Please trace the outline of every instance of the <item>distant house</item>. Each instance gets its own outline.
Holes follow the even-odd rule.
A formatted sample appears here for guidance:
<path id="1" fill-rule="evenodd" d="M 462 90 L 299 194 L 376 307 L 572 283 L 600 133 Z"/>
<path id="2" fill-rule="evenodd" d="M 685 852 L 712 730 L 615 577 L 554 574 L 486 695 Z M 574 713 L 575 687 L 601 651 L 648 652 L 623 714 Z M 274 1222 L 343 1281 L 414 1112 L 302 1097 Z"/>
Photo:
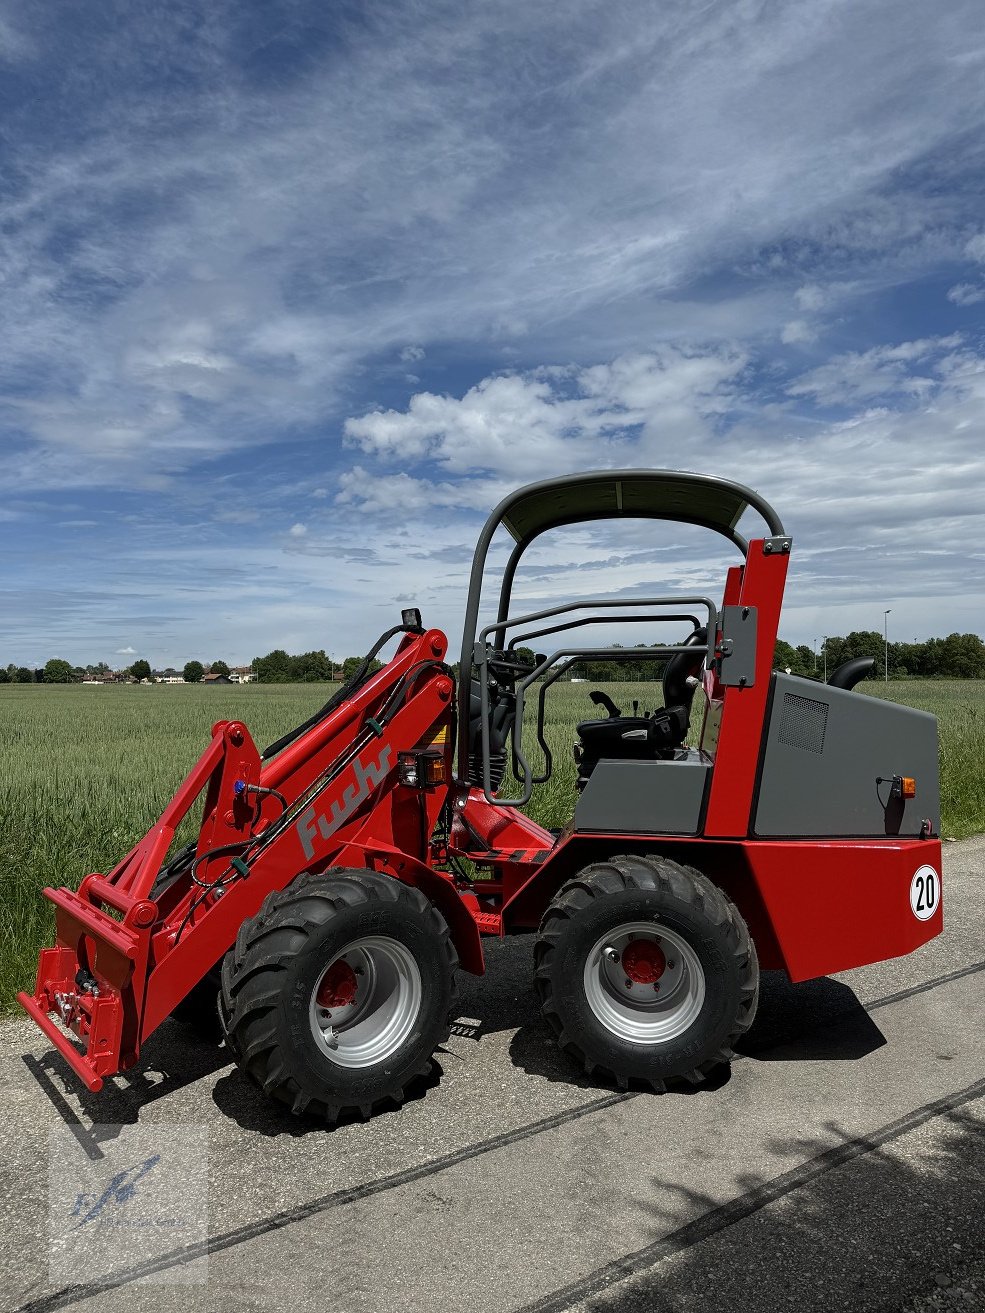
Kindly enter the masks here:
<path id="1" fill-rule="evenodd" d="M 184 684 L 185 682 L 183 675 L 172 668 L 161 671 L 155 671 L 151 674 L 155 682 L 163 684 Z"/>
<path id="2" fill-rule="evenodd" d="M 229 680 L 232 683 L 243 684 L 255 681 L 256 677 L 252 667 L 247 666 L 241 667 L 234 667 L 230 669 Z"/>
<path id="3" fill-rule="evenodd" d="M 228 685 L 233 682 L 229 676 L 219 673 L 208 673 L 202 676 L 201 683 L 212 685 Z"/>

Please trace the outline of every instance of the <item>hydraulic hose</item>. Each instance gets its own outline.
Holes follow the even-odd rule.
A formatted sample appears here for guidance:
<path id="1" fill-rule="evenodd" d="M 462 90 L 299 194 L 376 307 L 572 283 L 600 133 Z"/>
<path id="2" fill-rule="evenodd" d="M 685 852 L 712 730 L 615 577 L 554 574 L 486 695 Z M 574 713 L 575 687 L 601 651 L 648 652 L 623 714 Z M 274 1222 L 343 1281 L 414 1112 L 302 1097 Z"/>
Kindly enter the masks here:
<path id="1" fill-rule="evenodd" d="M 371 651 L 363 659 L 359 666 L 347 682 L 339 688 L 323 707 L 301 724 L 278 739 L 261 752 L 261 760 L 265 761 L 274 756 L 322 721 L 357 691 L 369 676 L 371 663 L 390 639 L 399 633 L 420 632 L 416 627 L 401 624 L 388 630 L 377 642 Z"/>

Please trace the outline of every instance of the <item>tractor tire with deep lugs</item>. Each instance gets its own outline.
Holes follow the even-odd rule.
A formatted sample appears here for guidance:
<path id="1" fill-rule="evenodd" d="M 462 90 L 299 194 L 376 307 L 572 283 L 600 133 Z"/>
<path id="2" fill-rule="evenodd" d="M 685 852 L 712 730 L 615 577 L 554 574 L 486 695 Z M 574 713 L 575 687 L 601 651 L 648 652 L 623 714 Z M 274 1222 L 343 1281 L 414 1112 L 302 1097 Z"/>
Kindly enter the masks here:
<path id="1" fill-rule="evenodd" d="M 754 1019 L 758 995 L 758 960 L 746 924 L 732 902 L 700 872 L 662 857 L 627 855 L 590 865 L 560 890 L 543 917 L 535 947 L 535 982 L 543 1013 L 557 1034 L 559 1046 L 589 1075 L 604 1071 L 625 1089 L 631 1079 L 647 1082 L 658 1092 L 677 1080 L 697 1084 L 713 1069 L 731 1058 L 734 1045 Z"/>
<path id="2" fill-rule="evenodd" d="M 409 1085 L 430 1070 L 432 1053 L 449 1035 L 458 960 L 445 920 L 422 892 L 388 876 L 339 868 L 320 875 L 301 875 L 285 889 L 269 895 L 254 918 L 244 923 L 223 963 L 220 1008 L 229 1048 L 240 1068 L 269 1095 L 298 1114 L 306 1113 L 333 1121 L 345 1110 L 356 1109 L 366 1118 L 382 1103 L 401 1104 Z"/>

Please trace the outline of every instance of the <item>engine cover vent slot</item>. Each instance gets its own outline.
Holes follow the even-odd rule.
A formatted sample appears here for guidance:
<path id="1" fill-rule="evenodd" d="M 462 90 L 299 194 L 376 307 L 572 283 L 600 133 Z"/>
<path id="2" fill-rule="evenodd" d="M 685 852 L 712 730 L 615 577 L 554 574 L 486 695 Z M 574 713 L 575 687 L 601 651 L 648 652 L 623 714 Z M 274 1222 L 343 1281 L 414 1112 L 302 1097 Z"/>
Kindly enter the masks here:
<path id="1" fill-rule="evenodd" d="M 828 706 L 825 702 L 785 692 L 783 702 L 778 737 L 780 743 L 818 754 L 823 754 L 828 714 Z"/>

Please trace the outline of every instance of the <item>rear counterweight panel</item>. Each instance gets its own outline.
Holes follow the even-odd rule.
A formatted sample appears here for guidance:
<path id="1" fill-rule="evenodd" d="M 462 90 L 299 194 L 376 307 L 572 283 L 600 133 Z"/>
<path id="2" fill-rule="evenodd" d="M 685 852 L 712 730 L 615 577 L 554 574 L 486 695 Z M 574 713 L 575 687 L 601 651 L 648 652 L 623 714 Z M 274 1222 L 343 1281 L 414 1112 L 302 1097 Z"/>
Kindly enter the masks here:
<path id="1" fill-rule="evenodd" d="M 854 692 L 776 672 L 773 680 L 751 830 L 758 837 L 921 837 L 923 821 L 930 820 L 930 834 L 939 834 L 940 811 L 937 719 L 933 715 Z M 915 779 L 916 793 L 912 798 L 893 797 L 893 776 Z"/>
<path id="2" fill-rule="evenodd" d="M 758 891 L 765 906 L 789 977 L 796 982 L 907 954 L 941 933 L 943 926 L 941 878 L 941 846 L 938 840 L 891 842 L 852 843 L 847 841 L 827 843 L 769 842 L 744 844 Z"/>

